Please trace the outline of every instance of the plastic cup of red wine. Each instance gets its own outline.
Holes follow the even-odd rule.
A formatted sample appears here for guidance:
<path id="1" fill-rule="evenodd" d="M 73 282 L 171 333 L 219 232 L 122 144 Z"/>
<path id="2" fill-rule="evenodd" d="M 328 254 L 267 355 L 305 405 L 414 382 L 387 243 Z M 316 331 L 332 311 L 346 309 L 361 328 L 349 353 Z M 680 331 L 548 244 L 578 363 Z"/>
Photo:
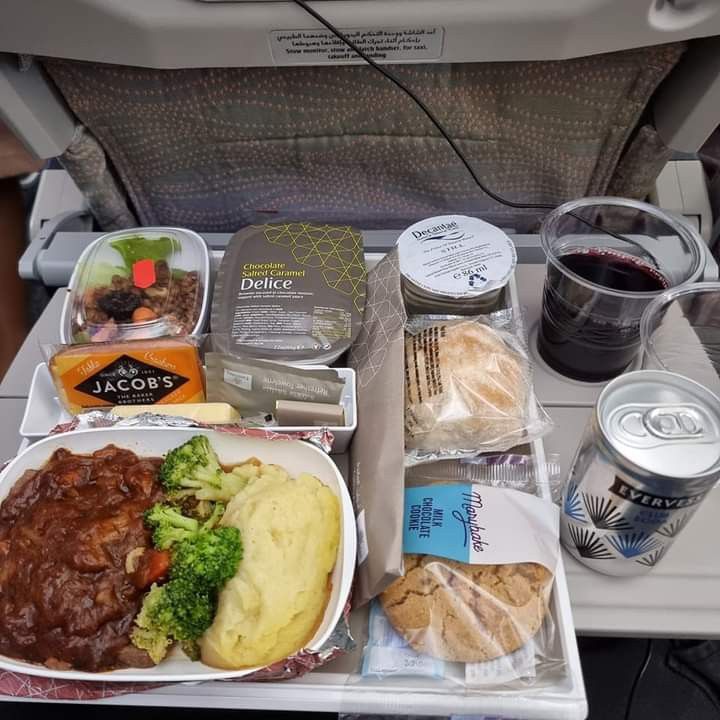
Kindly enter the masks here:
<path id="1" fill-rule="evenodd" d="M 681 287 L 667 291 L 651 302 L 643 313 L 641 324 L 642 368 L 668 371 L 680 374 L 693 380 L 720 396 L 720 282 L 702 282 Z"/>
<path id="2" fill-rule="evenodd" d="M 542 313 L 538 336 L 538 351 L 548 365 L 565 376 L 587 382 L 606 381 L 620 374 L 636 359 L 640 345 L 640 323 L 643 312 L 651 301 L 669 289 L 697 280 L 702 272 L 705 260 L 702 240 L 690 226 L 654 206 L 634 200 L 610 197 L 591 197 L 564 203 L 545 217 L 540 233 L 547 260 Z"/>

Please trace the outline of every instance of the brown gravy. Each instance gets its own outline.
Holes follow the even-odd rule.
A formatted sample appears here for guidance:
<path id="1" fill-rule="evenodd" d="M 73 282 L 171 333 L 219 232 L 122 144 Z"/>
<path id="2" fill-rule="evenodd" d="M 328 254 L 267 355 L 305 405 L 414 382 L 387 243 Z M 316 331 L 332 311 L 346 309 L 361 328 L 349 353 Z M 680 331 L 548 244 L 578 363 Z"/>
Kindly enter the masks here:
<path id="1" fill-rule="evenodd" d="M 125 570 L 125 556 L 136 547 L 151 547 L 150 536 L 143 523 L 142 512 L 163 497 L 156 474 L 162 459 L 137 457 L 133 452 L 110 445 L 88 456 L 75 455 L 64 449 L 57 450 L 41 470 L 27 471 L 0 506 L 0 654 L 53 667 L 89 671 L 103 671 L 121 667 L 150 664 L 146 655 L 130 645 L 129 636 L 144 593 L 134 586 Z"/>

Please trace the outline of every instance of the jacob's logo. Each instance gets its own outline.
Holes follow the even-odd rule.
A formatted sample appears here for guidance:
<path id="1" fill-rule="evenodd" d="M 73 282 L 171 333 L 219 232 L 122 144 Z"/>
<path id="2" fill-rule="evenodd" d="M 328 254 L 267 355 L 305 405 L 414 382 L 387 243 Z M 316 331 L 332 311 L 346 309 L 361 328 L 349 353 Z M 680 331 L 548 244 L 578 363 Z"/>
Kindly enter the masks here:
<path id="1" fill-rule="evenodd" d="M 138 369 L 131 364 L 128 363 L 124 364 L 120 363 L 117 368 L 117 373 L 119 377 L 130 379 L 136 377 L 138 373 Z"/>
<path id="2" fill-rule="evenodd" d="M 131 404 L 155 404 L 178 388 L 188 382 L 188 378 L 133 358 L 123 355 L 102 369 L 75 386 L 76 390 L 114 405 Z"/>

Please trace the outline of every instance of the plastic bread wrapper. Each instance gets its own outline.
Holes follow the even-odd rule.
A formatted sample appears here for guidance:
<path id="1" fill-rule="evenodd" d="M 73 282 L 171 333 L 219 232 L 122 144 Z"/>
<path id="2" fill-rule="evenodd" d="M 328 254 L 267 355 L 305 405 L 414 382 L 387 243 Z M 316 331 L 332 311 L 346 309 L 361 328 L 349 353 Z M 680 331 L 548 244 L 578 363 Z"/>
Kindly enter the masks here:
<path id="1" fill-rule="evenodd" d="M 405 325 L 405 467 L 446 459 L 471 458 L 487 452 L 504 452 L 542 437 L 552 428 L 552 422 L 534 394 L 531 368 L 520 314 L 508 309 L 487 315 L 472 317 L 431 315 L 411 317 Z"/>
<path id="2" fill-rule="evenodd" d="M 560 502 L 564 485 L 560 464 L 560 455 L 556 453 L 545 453 L 545 461 L 539 462 L 535 455 L 518 453 L 508 453 L 486 454 L 477 457 L 443 461 L 415 466 L 406 470 L 405 481 L 406 487 L 434 482 L 439 479 L 461 483 L 477 483 L 494 487 L 502 487 L 519 490 L 541 496 L 545 495 L 547 491 L 555 504 Z"/>
<path id="3" fill-rule="evenodd" d="M 55 434 L 78 430 L 114 427 L 157 427 L 210 429 L 235 435 L 277 441 L 302 440 L 313 444 L 327 454 L 331 451 L 334 440 L 333 434 L 326 428 L 319 428 L 315 430 L 280 433 L 273 430 L 246 426 L 238 424 L 208 424 L 189 418 L 145 412 L 132 417 L 119 417 L 110 411 L 92 410 L 76 416 L 70 421 L 58 425 L 49 432 Z"/>
<path id="4" fill-rule="evenodd" d="M 502 693 L 542 688 L 557 683 L 565 674 L 561 635 L 555 623 L 552 596 L 554 569 L 559 553 L 557 530 L 558 509 L 550 499 L 560 485 L 560 467 L 554 455 L 541 464 L 528 454 L 497 455 L 466 461 L 448 461 L 413 467 L 406 475 L 406 516 L 404 524 L 405 579 L 397 581 L 371 605 L 360 682 L 381 685 L 390 678 L 419 678 L 435 687 L 461 687 L 465 693 Z M 433 533 L 439 508 L 446 524 L 461 527 L 459 541 L 448 555 L 447 536 L 435 537 L 436 553 L 418 554 L 409 537 L 413 531 Z M 448 556 L 463 546 L 463 531 L 469 546 L 466 563 Z M 458 501 L 442 499 L 446 490 L 448 499 L 456 492 Z M 407 518 L 416 512 L 417 524 Z"/>

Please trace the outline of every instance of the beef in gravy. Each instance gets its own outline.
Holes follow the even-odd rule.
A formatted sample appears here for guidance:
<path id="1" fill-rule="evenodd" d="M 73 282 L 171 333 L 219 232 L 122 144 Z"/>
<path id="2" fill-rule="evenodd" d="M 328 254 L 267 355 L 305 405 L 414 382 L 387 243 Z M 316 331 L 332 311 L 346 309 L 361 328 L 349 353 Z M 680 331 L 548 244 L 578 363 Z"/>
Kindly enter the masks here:
<path id="1" fill-rule="evenodd" d="M 129 636 L 144 593 L 133 584 L 125 569 L 125 557 L 136 547 L 151 547 L 150 534 L 144 527 L 142 513 L 163 497 L 157 475 L 161 459 L 137 457 L 133 452 L 110 445 L 88 456 L 75 455 L 64 449 L 57 450 L 43 469 L 26 472 L 0 506 L 0 654 L 53 667 L 89 671 L 104 671 L 125 666 L 151 664 L 148 657 L 131 646 Z"/>

